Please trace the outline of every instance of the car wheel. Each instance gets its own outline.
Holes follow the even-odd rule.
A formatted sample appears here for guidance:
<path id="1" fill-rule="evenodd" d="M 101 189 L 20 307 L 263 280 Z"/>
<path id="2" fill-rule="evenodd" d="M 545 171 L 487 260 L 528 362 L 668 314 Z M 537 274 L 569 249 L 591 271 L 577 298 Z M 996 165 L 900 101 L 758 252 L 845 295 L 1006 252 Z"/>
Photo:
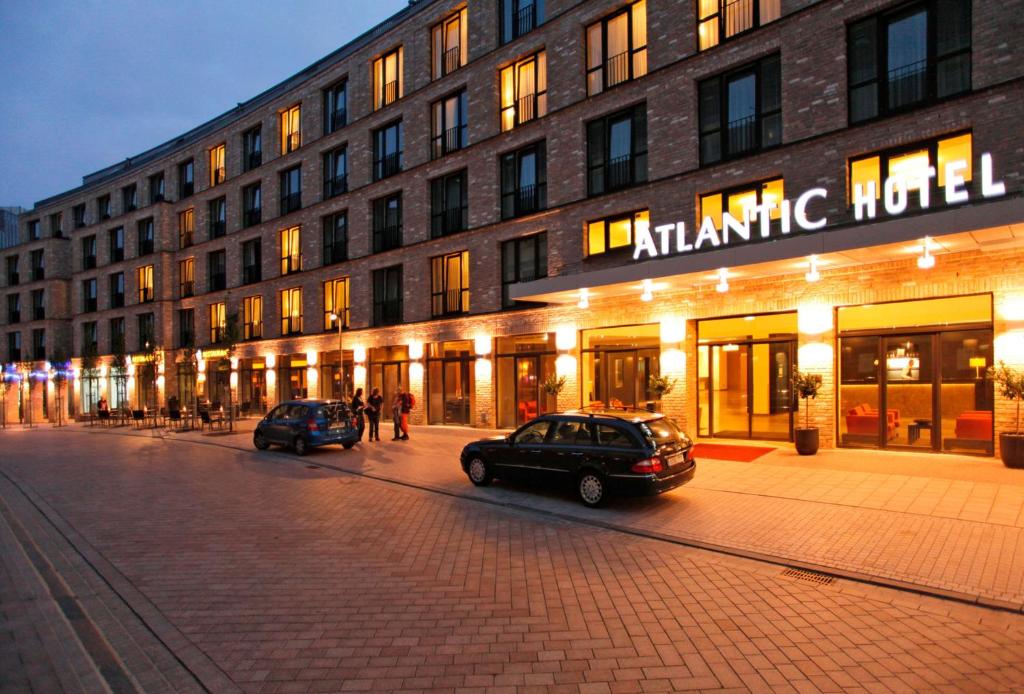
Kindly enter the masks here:
<path id="1" fill-rule="evenodd" d="M 587 507 L 594 508 L 602 506 L 606 503 L 608 495 L 606 483 L 602 475 L 591 470 L 586 470 L 579 476 L 577 484 L 577 491 L 581 502 Z"/>
<path id="2" fill-rule="evenodd" d="M 256 449 L 261 450 L 266 450 L 270 445 L 264 435 L 260 431 L 255 431 L 253 438 L 253 443 Z"/>
<path id="3" fill-rule="evenodd" d="M 476 486 L 487 486 L 492 481 L 493 477 L 490 467 L 483 459 L 477 456 L 472 458 L 467 467 L 467 474 L 471 482 Z"/>
<path id="4" fill-rule="evenodd" d="M 352 449 L 355 444 L 355 442 L 347 442 L 342 444 L 343 448 L 347 450 Z"/>
<path id="5" fill-rule="evenodd" d="M 305 438 L 301 436 L 299 436 L 294 439 L 293 446 L 294 451 L 297 455 L 302 456 L 306 455 L 308 451 L 308 444 Z"/>

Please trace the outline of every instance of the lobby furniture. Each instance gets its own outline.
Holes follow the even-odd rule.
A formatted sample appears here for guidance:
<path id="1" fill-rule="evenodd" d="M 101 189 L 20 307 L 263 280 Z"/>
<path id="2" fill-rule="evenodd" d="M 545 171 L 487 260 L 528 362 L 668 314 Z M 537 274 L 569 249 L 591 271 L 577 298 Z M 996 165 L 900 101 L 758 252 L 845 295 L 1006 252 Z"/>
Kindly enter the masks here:
<path id="1" fill-rule="evenodd" d="M 847 411 L 845 416 L 846 422 L 846 433 L 843 440 L 856 440 L 873 442 L 877 439 L 879 428 L 879 412 L 866 404 L 862 403 Z M 890 409 L 886 414 L 886 441 L 891 440 L 896 437 L 899 424 L 899 411 Z"/>
<path id="2" fill-rule="evenodd" d="M 991 411 L 966 411 L 957 416 L 954 427 L 955 438 L 946 438 L 943 445 L 947 449 L 954 448 L 979 449 L 991 454 L 993 450 L 993 415 Z"/>
<path id="3" fill-rule="evenodd" d="M 922 419 L 915 419 L 908 427 L 908 441 L 911 445 L 917 442 L 920 438 L 920 434 L 921 430 L 932 430 L 932 421 L 929 419 Z"/>

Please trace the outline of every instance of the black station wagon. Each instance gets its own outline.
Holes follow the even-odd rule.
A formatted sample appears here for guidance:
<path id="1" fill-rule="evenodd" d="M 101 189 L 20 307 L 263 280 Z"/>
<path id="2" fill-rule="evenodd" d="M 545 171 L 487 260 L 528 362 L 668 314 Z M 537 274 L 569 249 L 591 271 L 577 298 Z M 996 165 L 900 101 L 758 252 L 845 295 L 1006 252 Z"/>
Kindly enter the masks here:
<path id="1" fill-rule="evenodd" d="M 508 436 L 486 439 L 467 444 L 461 455 L 461 465 L 472 483 L 478 486 L 488 485 L 494 478 L 526 477 L 531 480 L 574 485 L 579 498 L 588 507 L 602 506 L 610 495 L 654 495 L 670 490 L 693 479 L 696 464 L 692 454 L 692 442 L 671 419 L 661 414 L 644 411 L 595 411 L 581 410 L 541 416 L 527 423 Z"/>

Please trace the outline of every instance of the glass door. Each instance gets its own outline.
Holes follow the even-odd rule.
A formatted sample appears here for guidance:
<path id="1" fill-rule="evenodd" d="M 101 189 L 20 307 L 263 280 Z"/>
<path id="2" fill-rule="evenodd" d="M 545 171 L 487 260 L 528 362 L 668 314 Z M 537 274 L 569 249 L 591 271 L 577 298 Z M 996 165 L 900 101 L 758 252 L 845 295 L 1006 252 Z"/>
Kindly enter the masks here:
<path id="1" fill-rule="evenodd" d="M 794 405 L 790 384 L 795 358 L 795 342 L 787 340 L 703 345 L 699 349 L 699 377 L 701 389 L 699 396 L 699 434 L 703 436 L 771 440 L 792 440 Z"/>
<path id="2" fill-rule="evenodd" d="M 934 398 L 932 344 L 934 335 L 928 334 L 886 336 L 882 341 L 883 369 L 883 399 L 884 407 L 874 413 L 880 434 L 886 447 L 908 447 L 930 449 L 934 447 L 933 435 L 937 434 Z"/>
<path id="3" fill-rule="evenodd" d="M 470 361 L 465 360 L 443 362 L 444 406 L 444 423 L 449 424 L 466 425 L 470 424 L 470 391 L 472 387 L 470 377 Z"/>

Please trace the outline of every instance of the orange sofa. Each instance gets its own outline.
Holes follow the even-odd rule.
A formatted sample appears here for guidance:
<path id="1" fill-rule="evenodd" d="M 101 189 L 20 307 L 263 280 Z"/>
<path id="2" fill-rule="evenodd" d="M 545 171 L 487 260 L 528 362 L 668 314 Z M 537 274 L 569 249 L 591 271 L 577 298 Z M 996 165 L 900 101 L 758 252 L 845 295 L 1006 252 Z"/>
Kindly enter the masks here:
<path id="1" fill-rule="evenodd" d="M 977 440 L 992 441 L 992 411 L 968 411 L 962 413 L 956 418 L 954 431 L 957 439 L 964 440 Z"/>
<path id="2" fill-rule="evenodd" d="M 846 417 L 847 434 L 857 436 L 877 436 L 879 428 L 879 412 L 868 405 L 863 403 L 847 411 Z M 895 437 L 899 426 L 899 410 L 887 410 L 886 439 L 890 440 Z"/>

